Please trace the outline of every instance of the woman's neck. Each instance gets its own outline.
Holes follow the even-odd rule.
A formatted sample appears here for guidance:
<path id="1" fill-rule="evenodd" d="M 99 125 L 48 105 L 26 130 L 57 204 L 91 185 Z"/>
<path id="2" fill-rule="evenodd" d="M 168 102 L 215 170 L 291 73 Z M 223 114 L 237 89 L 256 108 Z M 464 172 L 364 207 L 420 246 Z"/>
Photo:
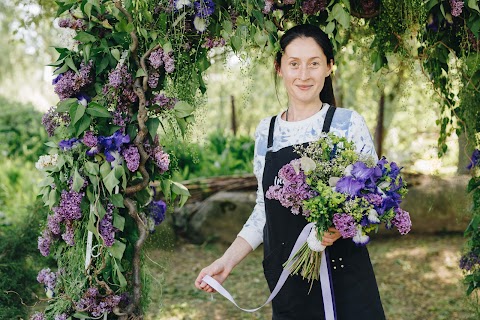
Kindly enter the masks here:
<path id="1" fill-rule="evenodd" d="M 317 103 L 309 105 L 297 105 L 291 104 L 287 109 L 282 118 L 287 121 L 293 122 L 298 121 L 300 121 L 308 118 L 312 116 L 321 110 L 324 104 L 320 101 Z"/>

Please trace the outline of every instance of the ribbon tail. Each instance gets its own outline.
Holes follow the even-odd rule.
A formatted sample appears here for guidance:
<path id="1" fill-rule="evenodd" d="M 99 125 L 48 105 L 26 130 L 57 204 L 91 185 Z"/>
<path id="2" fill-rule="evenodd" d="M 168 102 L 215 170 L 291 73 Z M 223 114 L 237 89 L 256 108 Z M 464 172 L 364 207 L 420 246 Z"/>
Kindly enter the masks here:
<path id="1" fill-rule="evenodd" d="M 329 267 L 327 260 L 328 256 L 327 250 L 322 252 L 321 260 L 320 273 L 320 278 L 325 317 L 326 320 L 337 320 L 336 314 L 334 297 L 333 290 L 333 285 L 331 281 L 331 277 Z"/>

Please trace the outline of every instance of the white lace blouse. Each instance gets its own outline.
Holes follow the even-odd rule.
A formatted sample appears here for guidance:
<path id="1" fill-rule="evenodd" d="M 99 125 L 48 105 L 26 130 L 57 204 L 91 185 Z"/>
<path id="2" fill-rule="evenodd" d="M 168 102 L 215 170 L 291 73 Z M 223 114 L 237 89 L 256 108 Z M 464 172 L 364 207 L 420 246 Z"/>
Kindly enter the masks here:
<path id="1" fill-rule="evenodd" d="M 264 195 L 262 185 L 262 179 L 264 168 L 267 145 L 268 134 L 271 117 L 261 120 L 257 128 L 255 134 L 254 174 L 256 175 L 258 182 L 258 186 L 256 200 L 256 204 L 251 215 L 244 225 L 238 236 L 244 238 L 255 250 L 263 241 L 263 230 L 266 222 L 264 200 Z M 282 148 L 293 145 L 317 140 L 321 134 L 326 113 L 328 109 L 328 104 L 324 103 L 323 107 L 319 112 L 308 118 L 300 121 L 290 122 L 280 119 L 283 111 L 278 114 L 276 119 L 274 133 L 273 145 L 271 150 L 275 152 Z M 330 131 L 339 136 L 342 136 L 355 143 L 357 152 L 370 155 L 378 159 L 370 133 L 363 117 L 355 111 L 342 108 L 337 108 L 332 121 Z"/>

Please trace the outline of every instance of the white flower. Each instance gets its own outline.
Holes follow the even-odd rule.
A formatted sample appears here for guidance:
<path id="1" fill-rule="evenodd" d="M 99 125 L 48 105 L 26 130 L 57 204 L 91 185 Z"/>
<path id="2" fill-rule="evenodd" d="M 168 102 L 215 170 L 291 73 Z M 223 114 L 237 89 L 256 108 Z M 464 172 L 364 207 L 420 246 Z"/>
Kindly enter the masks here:
<path id="1" fill-rule="evenodd" d="M 320 240 L 318 239 L 317 234 L 317 230 L 315 226 L 311 229 L 311 230 L 309 235 L 307 239 L 307 243 L 309 247 L 312 251 L 319 252 L 324 251 L 326 247 L 322 245 Z"/>
<path id="2" fill-rule="evenodd" d="M 347 176 L 352 176 L 353 165 L 348 165 L 345 169 L 344 173 L 346 177 Z"/>
<path id="3" fill-rule="evenodd" d="M 175 4 L 175 8 L 178 10 L 182 9 L 185 6 L 189 6 L 191 5 L 191 1 L 189 0 L 177 0 Z"/>
<path id="4" fill-rule="evenodd" d="M 354 236 L 352 240 L 357 244 L 360 245 L 364 245 L 368 243 L 370 238 L 368 235 L 363 234 L 363 231 L 361 225 L 358 225 L 357 228 L 357 232 L 355 236 Z"/>
<path id="5" fill-rule="evenodd" d="M 122 157 L 118 151 L 115 151 L 111 152 L 111 154 L 115 159 L 115 160 L 111 162 L 111 167 L 113 168 L 117 166 L 121 166 L 123 162 L 123 158 Z"/>
<path id="6" fill-rule="evenodd" d="M 380 221 L 378 217 L 378 214 L 376 210 L 372 208 L 369 212 L 368 219 L 370 223 L 380 223 Z"/>
<path id="7" fill-rule="evenodd" d="M 35 167 L 39 170 L 43 170 L 52 167 L 56 165 L 58 161 L 58 154 L 55 154 L 51 155 L 44 155 L 40 156 L 38 161 L 36 162 Z"/>
<path id="8" fill-rule="evenodd" d="M 329 186 L 332 187 L 336 187 L 337 182 L 341 179 L 338 177 L 330 177 L 329 180 Z"/>
<path id="9" fill-rule="evenodd" d="M 311 158 L 303 156 L 300 160 L 302 169 L 308 174 L 310 172 L 316 169 L 316 164 Z"/>
<path id="10" fill-rule="evenodd" d="M 380 188 L 383 192 L 383 189 L 387 188 L 390 184 L 390 182 L 386 181 L 381 182 L 378 186 L 378 188 Z"/>
<path id="11" fill-rule="evenodd" d="M 194 23 L 193 21 L 196 30 L 200 32 L 204 32 L 205 31 L 207 27 L 207 23 L 206 20 L 197 16 L 196 18 L 195 16 Z"/>

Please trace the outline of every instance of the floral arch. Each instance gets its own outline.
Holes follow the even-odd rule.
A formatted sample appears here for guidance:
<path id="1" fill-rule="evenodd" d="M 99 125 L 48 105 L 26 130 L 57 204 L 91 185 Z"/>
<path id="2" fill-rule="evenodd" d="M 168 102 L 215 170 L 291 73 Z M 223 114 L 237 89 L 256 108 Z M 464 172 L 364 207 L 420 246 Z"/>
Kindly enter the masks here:
<path id="1" fill-rule="evenodd" d="M 54 63 L 56 79 L 52 82 L 60 101 L 45 114 L 43 122 L 51 138 L 51 152 L 39 160 L 37 167 L 46 173 L 41 192 L 44 203 L 51 209 L 39 242 L 39 250 L 45 256 L 51 255 L 58 262 L 58 271 L 42 270 L 37 279 L 45 284 L 50 301 L 45 313 L 37 313 L 32 318 L 41 319 L 141 318 L 142 281 L 141 266 L 142 247 L 150 231 L 164 219 L 167 208 L 184 204 L 190 194 L 185 187 L 171 179 L 169 155 L 162 149 L 162 136 L 175 133 L 179 140 L 192 122 L 197 100 L 207 89 L 202 76 L 210 65 L 210 56 L 217 47 L 229 46 L 236 52 L 245 52 L 260 59 L 271 58 L 279 48 L 278 40 L 283 31 L 298 23 L 310 23 L 320 26 L 331 38 L 336 51 L 349 39 L 348 30 L 352 24 L 363 25 L 373 36 L 371 59 L 375 72 L 387 64 L 386 55 L 396 53 L 407 59 L 418 60 L 444 102 L 439 123 L 441 133 L 439 143 L 441 152 L 445 152 L 445 138 L 454 131 L 467 133 L 470 145 L 480 147 L 480 93 L 480 10 L 476 0 L 415 0 L 399 2 L 395 0 L 265 0 L 235 1 L 212 0 L 56 0 L 58 26 L 74 30 L 75 48 L 56 48 L 59 55 Z M 474 174 L 468 188 L 474 195 L 472 221 L 465 233 L 469 238 L 462 261 L 469 294 L 480 286 L 480 189 L 479 156 L 477 152 L 472 159 Z M 457 60 L 463 85 L 457 94 L 449 86 L 449 59 Z M 158 182 L 156 188 L 150 187 L 153 181 Z"/>

